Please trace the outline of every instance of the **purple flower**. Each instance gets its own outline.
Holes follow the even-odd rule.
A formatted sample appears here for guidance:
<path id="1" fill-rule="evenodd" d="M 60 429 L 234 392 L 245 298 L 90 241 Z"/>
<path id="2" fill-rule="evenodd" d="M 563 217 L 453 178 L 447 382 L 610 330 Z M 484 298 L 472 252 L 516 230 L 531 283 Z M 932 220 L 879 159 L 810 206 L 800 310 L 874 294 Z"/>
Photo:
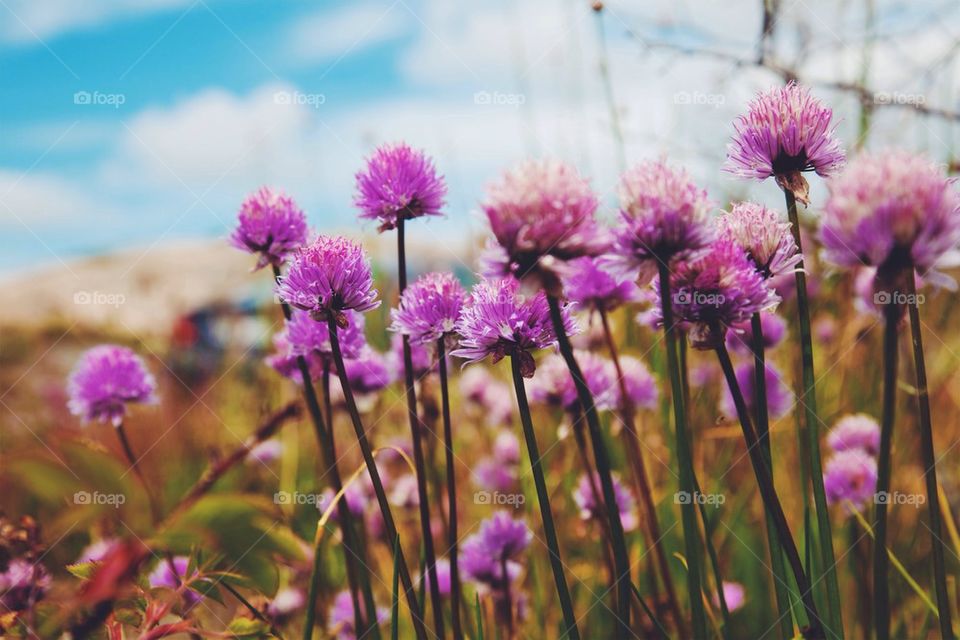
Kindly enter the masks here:
<path id="1" fill-rule="evenodd" d="M 468 401 L 477 405 L 483 410 L 487 423 L 493 425 L 505 425 L 510 424 L 513 413 L 512 391 L 508 385 L 493 377 L 485 367 L 471 367 L 463 372 L 460 377 L 459 386 L 461 395 Z"/>
<path id="2" fill-rule="evenodd" d="M 187 573 L 189 566 L 189 558 L 185 556 L 177 556 L 170 560 L 162 558 L 148 577 L 148 583 L 151 588 L 164 588 L 176 591 L 186 582 L 193 580 L 198 575 L 196 569 L 188 578 Z M 203 599 L 203 595 L 187 587 L 182 593 L 185 604 L 189 608 L 193 607 Z"/>
<path id="3" fill-rule="evenodd" d="M 448 597 L 451 592 L 451 581 L 450 564 L 448 560 L 444 558 L 438 558 L 434 566 L 437 577 L 439 592 L 442 597 Z M 419 586 L 422 576 L 418 575 L 414 582 L 414 586 Z"/>
<path id="4" fill-rule="evenodd" d="M 486 457 L 480 459 L 473 468 L 472 474 L 477 486 L 485 490 L 493 492 L 511 492 L 517 487 L 518 477 L 517 465 L 512 464 L 505 464 L 495 457 Z"/>
<path id="5" fill-rule="evenodd" d="M 724 596 L 724 600 L 727 606 L 729 612 L 733 612 L 739 609 L 744 605 L 746 598 L 745 589 L 742 584 L 735 582 L 722 581 L 722 587 Z M 715 595 L 714 599 L 716 606 L 719 607 L 719 602 Z"/>
<path id="6" fill-rule="evenodd" d="M 719 233 L 731 240 L 745 251 L 757 270 L 766 278 L 770 278 L 793 273 L 802 259 L 791 231 L 791 225 L 774 210 L 752 202 L 740 202 L 732 206 L 731 210 L 720 215 L 718 219 Z"/>
<path id="7" fill-rule="evenodd" d="M 278 267 L 284 263 L 289 255 L 307 242 L 307 226 L 305 216 L 292 199 L 281 193 L 275 193 L 268 187 L 264 186 L 244 201 L 238 214 L 238 224 L 228 240 L 235 247 L 253 254 L 258 254 L 258 259 L 255 269 L 263 268 L 269 264 Z"/>
<path id="8" fill-rule="evenodd" d="M 329 623 L 329 631 L 336 640 L 357 640 L 353 602 L 349 591 L 341 591 L 336 595 L 328 613 Z M 382 624 L 388 620 L 389 612 L 384 607 L 376 607 L 376 613 L 377 623 Z M 364 612 L 364 601 L 360 599 L 361 612 Z"/>
<path id="9" fill-rule="evenodd" d="M 439 362 L 436 356 L 436 352 L 431 345 L 410 342 L 411 362 L 415 379 L 419 379 L 428 374 L 438 369 Z M 403 379 L 405 371 L 403 353 L 403 342 L 402 335 L 397 333 L 392 336 L 389 350 L 386 355 L 387 365 L 393 379 Z"/>
<path id="10" fill-rule="evenodd" d="M 632 407 L 638 408 L 653 409 L 657 406 L 659 391 L 655 379 L 645 364 L 640 360 L 631 356 L 620 356 L 620 363 L 624 385 Z"/>
<path id="11" fill-rule="evenodd" d="M 44 597 L 52 582 L 50 575 L 43 566 L 20 558 L 11 559 L 5 572 L 0 573 L 0 606 L 5 611 L 15 612 L 27 610 Z"/>
<path id="12" fill-rule="evenodd" d="M 694 348 L 711 348 L 723 339 L 727 329 L 748 321 L 754 313 L 774 309 L 780 298 L 771 290 L 741 248 L 727 238 L 718 238 L 707 253 L 695 261 L 680 261 L 674 264 L 671 276 L 672 306 L 677 321 L 691 323 L 690 335 Z M 663 320 L 659 297 L 655 307 L 658 319 Z"/>
<path id="13" fill-rule="evenodd" d="M 781 188 L 791 190 L 799 201 L 806 203 L 808 187 L 800 172 L 814 171 L 822 177 L 829 177 L 844 164 L 845 155 L 831 125 L 832 111 L 811 95 L 809 89 L 790 82 L 786 86 L 773 88 L 757 95 L 748 108 L 748 112 L 737 119 L 734 126 L 736 132 L 728 148 L 725 170 L 741 178 L 763 180 L 774 175 Z"/>
<path id="14" fill-rule="evenodd" d="M 619 224 L 614 231 L 615 238 L 611 255 L 605 259 L 616 272 L 644 284 L 648 283 L 657 272 L 661 263 L 668 264 L 675 260 L 693 260 L 706 249 L 715 236 L 715 229 L 710 222 L 710 211 L 713 206 L 704 190 L 698 188 L 684 169 L 671 167 L 663 160 L 642 163 L 630 169 L 622 176 L 619 187 L 621 207 Z"/>
<path id="15" fill-rule="evenodd" d="M 325 321 L 332 314 L 342 329 L 346 324 L 345 311 L 367 312 L 379 306 L 368 259 L 361 246 L 343 237 L 321 235 L 312 244 L 297 251 L 286 275 L 278 285 L 277 292 L 280 298 L 295 307 L 309 312 L 316 320 Z"/>
<path id="16" fill-rule="evenodd" d="M 573 493 L 573 498 L 579 509 L 581 519 L 585 520 L 596 519 L 601 520 L 607 517 L 602 495 L 599 476 L 593 471 L 593 481 L 585 474 L 581 475 L 579 482 Z M 617 505 L 624 530 L 629 532 L 635 530 L 639 523 L 636 512 L 636 503 L 631 493 L 624 487 L 617 474 L 613 474 L 613 486 Z"/>
<path id="17" fill-rule="evenodd" d="M 776 420 L 786 415 L 792 408 L 794 404 L 794 395 L 788 386 L 782 381 L 782 376 L 772 363 L 767 362 L 765 373 L 768 415 L 771 420 Z M 744 398 L 751 419 L 756 415 L 757 405 L 757 398 L 755 380 L 755 368 L 752 360 L 739 365 L 736 369 L 737 381 Z M 732 395 L 728 387 L 724 386 L 719 409 L 721 414 L 735 420 L 738 416 Z"/>
<path id="18" fill-rule="evenodd" d="M 633 281 L 614 276 L 607 269 L 608 258 L 584 256 L 568 263 L 568 268 L 564 269 L 563 285 L 566 298 L 583 308 L 610 311 L 624 304 L 640 301 L 640 290 Z"/>
<path id="19" fill-rule="evenodd" d="M 317 321 L 308 313 L 294 310 L 290 320 L 285 323 L 286 341 L 289 346 L 289 353 L 294 356 L 301 355 L 308 358 L 312 357 L 332 363 L 333 355 L 328 326 L 323 322 Z M 364 333 L 365 320 L 363 315 L 354 311 L 344 311 L 343 316 L 347 322 L 337 332 L 343 357 L 346 359 L 357 358 L 366 344 Z"/>
<path id="20" fill-rule="evenodd" d="M 120 425 L 126 413 L 127 403 L 151 403 L 156 401 L 155 394 L 156 382 L 145 366 L 143 360 L 129 348 L 106 344 L 93 347 L 84 353 L 75 366 L 68 379 L 68 406 L 71 412 L 86 422 L 97 420 L 111 423 L 115 426 Z"/>
<path id="21" fill-rule="evenodd" d="M 494 455 L 497 459 L 506 464 L 518 464 L 520 461 L 520 447 L 519 442 L 515 435 L 510 431 L 502 430 L 497 435 L 494 441 L 493 449 Z"/>
<path id="22" fill-rule="evenodd" d="M 272 341 L 275 349 L 275 353 L 267 356 L 264 362 L 282 376 L 292 380 L 298 384 L 302 384 L 302 377 L 298 365 L 297 356 L 291 353 L 291 349 L 288 341 L 286 329 L 274 334 Z M 322 376 L 322 363 L 316 355 L 312 354 L 306 357 L 311 379 L 316 380 Z"/>
<path id="23" fill-rule="evenodd" d="M 763 335 L 763 349 L 768 350 L 780 344 L 785 337 L 787 329 L 786 322 L 778 314 L 765 312 L 760 314 L 761 324 Z M 752 323 L 748 321 L 735 326 L 733 331 L 728 332 L 726 339 L 727 348 L 733 353 L 745 356 L 752 356 Z"/>
<path id="24" fill-rule="evenodd" d="M 294 587 L 287 587 L 279 590 L 267 606 L 266 612 L 269 617 L 275 620 L 283 620 L 292 614 L 304 607 L 306 603 L 306 596 L 302 590 Z"/>
<path id="25" fill-rule="evenodd" d="M 827 504 L 842 504 L 848 500 L 856 510 L 862 509 L 875 495 L 877 479 L 877 465 L 875 459 L 861 449 L 850 449 L 837 452 L 825 463 L 824 482 Z"/>
<path id="26" fill-rule="evenodd" d="M 77 564 L 103 561 L 107 556 L 111 552 L 119 545 L 119 540 L 112 538 L 102 538 L 91 543 L 84 548 L 76 561 Z"/>
<path id="27" fill-rule="evenodd" d="M 556 354 L 550 354 L 543 362 L 527 385 L 531 401 L 537 403 L 558 406 L 570 412 L 580 412 L 579 400 L 573 379 L 562 357 Z M 616 372 L 611 361 L 589 351 L 575 350 L 575 356 L 598 410 L 609 410 L 618 406 L 620 401 Z"/>
<path id="28" fill-rule="evenodd" d="M 847 415 L 838 420 L 827 436 L 827 444 L 835 453 L 852 449 L 860 449 L 873 456 L 878 454 L 880 443 L 880 428 L 877 422 L 871 416 L 862 413 Z"/>
<path id="29" fill-rule="evenodd" d="M 892 274 L 911 267 L 938 286 L 955 287 L 955 282 L 938 270 L 960 264 L 960 252 L 955 248 L 960 239 L 960 195 L 940 167 L 924 157 L 898 151 L 860 155 L 841 175 L 828 182 L 830 194 L 823 216 L 821 235 L 825 258 L 834 264 L 845 267 L 873 266 Z"/>
<path id="30" fill-rule="evenodd" d="M 479 532 L 467 538 L 461 548 L 460 566 L 466 579 L 487 590 L 501 590 L 505 586 L 504 565 L 510 582 L 519 575 L 520 566 L 518 561 L 532 540 L 532 534 L 523 520 L 514 520 L 506 511 L 499 511 L 481 523 Z"/>
<path id="31" fill-rule="evenodd" d="M 390 330 L 410 337 L 411 344 L 433 345 L 441 338 L 454 332 L 466 295 L 462 286 L 453 274 L 433 272 L 419 277 L 413 284 L 405 289 L 401 296 L 399 308 L 391 310 L 392 323 Z"/>
<path id="32" fill-rule="evenodd" d="M 247 455 L 247 461 L 260 464 L 267 465 L 278 460 L 281 456 L 284 450 L 283 443 L 277 438 L 262 441 L 250 450 Z"/>
<path id="33" fill-rule="evenodd" d="M 556 343 L 556 338 L 551 321 L 546 297 L 541 290 L 531 297 L 520 294 L 518 281 L 512 278 L 498 281 L 483 281 L 474 286 L 468 305 L 464 307 L 457 325 L 457 330 L 461 337 L 461 347 L 450 354 L 475 363 L 490 355 L 494 363 L 509 355 L 519 359 L 522 376 L 532 377 L 536 367 L 529 350 L 545 348 Z M 565 306 L 563 311 L 565 331 L 575 333 L 575 326 Z"/>
<path id="34" fill-rule="evenodd" d="M 343 361 L 352 391 L 358 394 L 374 393 L 381 390 L 393 382 L 393 377 L 388 367 L 386 360 L 383 355 L 367 346 L 359 353 L 358 357 Z"/>
<path id="35" fill-rule="evenodd" d="M 598 255 L 608 246 L 608 240 L 594 218 L 598 202 L 589 185 L 572 166 L 555 160 L 527 161 L 504 174 L 501 180 L 489 187 L 486 200 L 481 205 L 497 243 L 495 258 L 488 255 L 488 270 L 491 276 L 502 277 L 510 275 L 520 278 L 531 276 L 539 279 L 551 289 L 557 286 L 555 269 L 566 261 L 580 257 Z"/>
<path id="36" fill-rule="evenodd" d="M 438 175 L 432 162 L 424 152 L 414 149 L 403 143 L 381 145 L 367 161 L 366 169 L 356 174 L 357 193 L 354 202 L 359 209 L 361 219 L 380 221 L 380 232 L 395 228 L 401 219 L 406 220 L 428 215 L 440 216 L 447 190 L 442 177 Z"/>

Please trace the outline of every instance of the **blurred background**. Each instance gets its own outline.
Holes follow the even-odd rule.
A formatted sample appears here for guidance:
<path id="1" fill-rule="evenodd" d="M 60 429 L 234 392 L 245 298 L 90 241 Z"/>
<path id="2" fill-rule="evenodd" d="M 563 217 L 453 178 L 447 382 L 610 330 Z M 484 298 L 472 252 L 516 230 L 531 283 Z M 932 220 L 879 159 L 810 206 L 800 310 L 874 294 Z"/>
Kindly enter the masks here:
<path id="1" fill-rule="evenodd" d="M 898 146 L 925 153 L 955 170 L 960 116 L 960 4 L 954 0 L 657 0 L 592 4 L 586 0 L 387 1 L 225 0 L 0 0 L 0 478 L 5 483 L 0 510 L 45 516 L 51 568 L 71 561 L 92 538 L 149 527 L 140 501 L 129 504 L 120 525 L 100 512 L 59 511 L 75 487 L 118 481 L 100 440 L 114 446 L 107 426 L 82 430 L 65 408 L 64 380 L 80 351 L 106 339 L 135 346 L 160 380 L 161 408 L 135 410 L 133 438 L 149 475 L 164 478 L 167 502 L 182 494 L 214 453 L 237 445 L 264 415 L 297 393 L 260 363 L 280 322 L 266 273 L 250 273 L 251 259 L 225 244 L 242 199 L 263 184 L 284 190 L 302 206 L 315 229 L 361 238 L 373 257 L 387 303 L 368 320 L 370 342 L 385 350 L 384 318 L 392 301 L 393 237 L 356 220 L 352 176 L 377 144 L 401 139 L 433 156 L 449 187 L 447 218 L 418 221 L 407 240 L 414 270 L 441 266 L 469 279 L 485 229 L 476 209 L 484 188 L 503 168 L 529 156 L 555 155 L 576 164 L 602 196 L 602 216 L 614 216 L 616 176 L 629 163 L 663 154 L 686 166 L 719 204 L 744 197 L 782 207 L 779 191 L 770 183 L 742 183 L 720 172 L 733 121 L 756 91 L 797 78 L 831 107 L 847 150 Z M 820 273 L 814 319 L 823 321 L 818 353 L 824 420 L 855 409 L 879 413 L 879 331 L 876 318 L 853 309 L 851 282 Z M 959 338 L 949 331 L 954 296 L 938 296 L 926 310 L 934 417 L 957 414 Z M 750 548 L 763 545 L 757 511 L 725 533 L 733 576 L 763 594 L 762 573 Z M 699 464 L 736 459 L 737 429 L 716 425 L 715 389 L 709 389 L 698 422 L 708 431 Z M 914 512 L 897 511 L 897 524 L 916 532 L 899 538 L 910 570 L 926 584 L 926 542 Z M 631 314 L 616 319 L 627 346 L 661 371 L 660 352 L 650 335 L 633 335 Z M 383 433 L 406 434 L 398 399 L 389 394 L 380 407 Z M 919 482 L 916 447 L 904 423 L 904 483 Z M 786 452 L 794 451 L 793 417 L 773 426 Z M 315 516 L 307 508 L 290 527 L 309 541 Z M 744 462 L 722 483 L 735 489 L 753 484 Z M 656 427 L 645 440 L 664 462 L 672 459 Z M 589 576 L 596 556 L 575 552 L 570 563 Z M 651 472 L 665 496 L 673 485 L 664 463 Z M 312 462 L 285 483 L 309 487 Z M 234 489 L 274 482 L 260 469 L 260 478 L 233 481 Z M 940 451 L 956 441 L 956 425 L 945 425 Z M 302 457 L 314 455 L 306 425 L 301 425 Z M 823 181 L 813 178 L 812 203 L 823 203 Z M 956 496 L 957 476 L 942 476 L 948 495 Z M 910 617 L 919 627 L 924 610 L 913 602 Z M 766 618 L 761 596 L 753 613 Z M 788 461 L 779 471 L 794 483 Z M 678 530 L 668 543 L 679 550 Z M 857 571 L 843 584 L 854 589 Z"/>

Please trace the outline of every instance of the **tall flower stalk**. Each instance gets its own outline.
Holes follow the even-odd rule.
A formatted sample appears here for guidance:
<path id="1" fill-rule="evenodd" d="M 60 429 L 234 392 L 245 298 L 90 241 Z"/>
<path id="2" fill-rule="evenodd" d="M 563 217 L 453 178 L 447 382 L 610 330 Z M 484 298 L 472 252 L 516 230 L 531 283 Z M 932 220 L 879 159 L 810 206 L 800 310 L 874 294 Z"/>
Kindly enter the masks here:
<path id="1" fill-rule="evenodd" d="M 405 221 L 419 217 L 441 215 L 446 189 L 442 177 L 438 176 L 431 160 L 423 152 L 402 144 L 383 145 L 372 154 L 363 170 L 356 174 L 357 190 L 355 202 L 363 219 L 379 221 L 380 232 L 397 229 L 398 286 L 401 297 L 407 285 L 407 274 L 405 244 Z M 414 374 L 409 336 L 404 333 L 402 346 L 405 390 L 416 474 L 422 542 L 425 555 L 427 579 L 431 598 L 435 633 L 441 639 L 445 637 L 443 610 L 436 568 L 436 556 L 432 532 L 428 484 L 421 435 L 429 431 L 418 414 Z"/>
<path id="2" fill-rule="evenodd" d="M 451 354 L 475 362 L 490 356 L 495 363 L 509 355 L 518 405 L 540 509 L 555 584 L 564 620 L 562 636 L 570 640 L 576 640 L 580 637 L 566 580 L 544 474 L 523 380 L 534 375 L 537 366 L 529 350 L 545 348 L 555 343 L 557 338 L 548 318 L 547 302 L 542 291 L 530 300 L 520 295 L 518 281 L 511 278 L 500 281 L 484 281 L 474 286 L 468 306 L 464 308 L 457 326 L 462 346 Z M 559 310 L 561 329 L 565 331 L 572 328 L 572 321 L 564 308 Z M 509 586 L 509 574 L 504 572 L 505 580 Z"/>
<path id="3" fill-rule="evenodd" d="M 937 269 L 960 264 L 960 253 L 956 248 L 960 238 L 960 196 L 940 167 L 922 156 L 893 151 L 880 154 L 861 154 L 843 174 L 829 183 L 830 196 L 825 209 L 821 233 L 826 259 L 842 267 L 858 267 L 863 264 L 877 268 L 873 285 L 875 305 L 882 306 L 886 325 L 884 344 L 885 361 L 884 409 L 878 465 L 878 495 L 888 491 L 892 465 L 890 459 L 896 379 L 896 325 L 902 316 L 904 304 L 909 308 L 917 380 L 919 417 L 932 542 L 932 559 L 941 637 L 953 638 L 949 600 L 947 596 L 940 511 L 926 374 L 918 309 L 917 276 L 934 285 L 953 285 L 953 281 Z M 889 638 L 890 615 L 887 590 L 888 561 L 885 553 L 887 504 L 877 503 L 874 611 L 877 637 Z"/>
<path id="4" fill-rule="evenodd" d="M 422 348 L 434 347 L 438 361 L 441 392 L 441 410 L 444 438 L 446 483 L 449 517 L 447 529 L 448 552 L 450 556 L 452 623 L 454 637 L 458 640 L 464 636 L 460 619 L 461 593 L 458 562 L 458 525 L 453 440 L 448 389 L 447 358 L 448 341 L 452 346 L 456 344 L 455 329 L 464 302 L 465 292 L 457 279 L 451 273 L 429 273 L 422 276 L 403 291 L 398 308 L 391 311 L 392 324 L 390 329 L 401 334 L 405 340 Z"/>
<path id="5" fill-rule="evenodd" d="M 726 170 L 742 178 L 761 180 L 772 177 L 783 191 L 792 232 L 799 254 L 803 252 L 796 203 L 809 204 L 809 186 L 802 173 L 814 172 L 823 177 L 830 177 L 844 164 L 845 154 L 831 126 L 832 111 L 813 96 L 808 89 L 792 82 L 758 94 L 750 104 L 747 112 L 733 124 L 736 132 L 728 148 Z M 801 438 L 805 474 L 811 482 L 817 522 L 818 555 L 812 565 L 821 571 L 825 582 L 830 626 L 842 638 L 843 632 L 839 589 L 830 523 L 824 490 L 819 443 L 819 417 L 817 409 L 810 315 L 803 260 L 800 260 L 795 274 L 801 353 L 801 380 L 799 397 L 804 409 Z M 810 522 L 806 478 L 803 483 L 804 499 L 804 522 Z M 807 540 L 813 539 L 808 530 Z"/>

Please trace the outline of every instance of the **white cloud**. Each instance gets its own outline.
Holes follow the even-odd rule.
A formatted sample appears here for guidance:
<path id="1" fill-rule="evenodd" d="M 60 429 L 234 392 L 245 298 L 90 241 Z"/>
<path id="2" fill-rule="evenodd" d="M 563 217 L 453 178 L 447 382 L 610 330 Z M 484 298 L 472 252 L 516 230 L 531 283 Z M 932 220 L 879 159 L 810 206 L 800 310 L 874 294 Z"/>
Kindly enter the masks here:
<path id="1" fill-rule="evenodd" d="M 409 27 L 409 13 L 397 2 L 378 4 L 350 4 L 339 10 L 325 10 L 297 19 L 287 38 L 291 52 L 296 58 L 309 62 L 333 61 L 375 45 L 401 36 Z"/>
<path id="2" fill-rule="evenodd" d="M 5 228 L 25 226 L 32 230 L 40 230 L 52 224 L 65 224 L 69 226 L 82 226 L 108 217 L 108 206 L 95 200 L 88 189 L 55 175 L 39 173 L 23 173 L 0 168 L 0 227 Z"/>
<path id="3" fill-rule="evenodd" d="M 19 43 L 32 41 L 36 39 L 47 40 L 69 31 L 88 28 L 120 18 L 162 10 L 189 6 L 197 0 L 5 0 L 0 7 L 0 41 Z"/>

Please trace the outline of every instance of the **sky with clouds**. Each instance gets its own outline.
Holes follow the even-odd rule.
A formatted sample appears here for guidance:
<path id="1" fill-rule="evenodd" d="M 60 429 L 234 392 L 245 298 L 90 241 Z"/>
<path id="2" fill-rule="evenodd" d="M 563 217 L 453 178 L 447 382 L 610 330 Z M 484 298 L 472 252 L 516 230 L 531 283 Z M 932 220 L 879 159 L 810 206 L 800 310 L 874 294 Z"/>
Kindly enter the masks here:
<path id="1" fill-rule="evenodd" d="M 664 154 L 689 166 L 718 202 L 733 197 L 771 198 L 776 190 L 733 181 L 719 172 L 732 120 L 755 91 L 780 81 L 775 74 L 740 61 L 754 59 L 762 20 L 760 1 L 671 0 L 609 3 L 599 20 L 585 0 L 488 0 L 471 4 L 442 0 L 0 0 L 0 271 L 12 271 L 130 247 L 150 247 L 184 238 L 225 236 L 244 195 L 264 183 L 283 188 L 301 203 L 316 228 L 341 230 L 356 227 L 351 178 L 376 143 L 403 139 L 432 153 L 451 186 L 447 219 L 426 223 L 434 237 L 454 244 L 484 230 L 475 210 L 484 185 L 504 167 L 532 155 L 555 155 L 576 163 L 602 194 L 609 215 L 620 159 L 612 129 L 613 113 L 620 124 L 627 161 Z M 953 59 L 960 30 L 960 3 L 931 0 L 878 0 L 869 31 L 863 2 L 784 0 L 774 46 L 778 57 L 796 67 L 836 109 L 841 134 L 851 143 L 857 136 L 860 107 L 852 95 L 829 89 L 829 83 L 861 81 L 897 101 L 919 100 L 936 108 L 956 109 L 959 68 Z M 941 160 L 951 159 L 957 140 L 955 123 L 919 117 L 909 108 L 878 109 L 870 145 L 896 144 L 925 149 Z M 613 111 L 599 70 L 606 61 L 612 81 Z M 690 49 L 711 51 L 710 55 L 687 55 Z"/>

